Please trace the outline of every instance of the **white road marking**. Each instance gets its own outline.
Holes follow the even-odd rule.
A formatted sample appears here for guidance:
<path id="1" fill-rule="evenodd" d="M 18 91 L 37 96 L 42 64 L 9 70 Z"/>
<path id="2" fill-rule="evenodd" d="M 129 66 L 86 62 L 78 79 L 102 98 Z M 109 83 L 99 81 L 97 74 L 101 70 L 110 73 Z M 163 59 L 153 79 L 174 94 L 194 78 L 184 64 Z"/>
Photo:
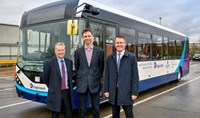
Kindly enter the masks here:
<path id="1" fill-rule="evenodd" d="M 152 99 L 164 94 L 171 91 L 183 86 L 187 84 L 197 80 L 198 79 L 200 79 L 200 76 L 196 77 L 196 78 L 184 83 L 177 86 L 173 88 L 167 90 L 155 95 L 145 99 L 137 102 L 133 104 L 135 105 L 132 106 L 135 106 L 145 102 Z M 112 114 L 110 114 L 104 117 L 102 118 L 111 118 L 112 116 Z M 120 112 L 123 112 L 123 109 L 121 109 Z"/>
<path id="2" fill-rule="evenodd" d="M 0 106 L 0 109 L 2 109 L 15 106 L 18 105 L 24 104 L 32 102 L 33 101 L 28 101 L 27 99 L 27 101 L 15 103 L 3 106 Z M 6 88 L 8 89 L 4 89 L 0 90 L 0 92 L 10 90 L 16 89 L 14 88 Z M 12 85 L 12 87 L 13 87 L 13 86 Z"/>
<path id="3" fill-rule="evenodd" d="M 14 77 L 12 76 L 1 76 L 0 79 L 12 79 Z"/>
<path id="4" fill-rule="evenodd" d="M 4 89 L 0 90 L 0 92 L 10 90 L 16 89 L 14 88 L 6 88 L 8 89 Z M 12 87 L 13 87 L 13 86 L 12 85 Z"/>
<path id="5" fill-rule="evenodd" d="M 135 102 L 133 106 L 135 106 L 145 102 L 159 96 L 164 94 L 168 92 L 176 89 L 185 85 L 194 81 L 195 81 L 200 78 L 200 76 L 198 77 L 196 77 L 196 78 L 184 83 L 179 85 L 175 87 L 160 93 L 145 99 L 137 102 L 136 103 Z M 0 109 L 2 109 L 15 106 L 24 104 L 32 102 L 33 101 L 25 101 L 23 102 L 15 103 L 3 106 L 0 107 Z M 110 114 L 104 117 L 102 118 L 111 118 L 112 116 L 112 114 Z M 16 88 L 10 88 L 1 90 L 0 91 L 4 91 L 14 89 Z M 123 109 L 121 109 L 120 112 L 123 112 Z"/>
<path id="6" fill-rule="evenodd" d="M 7 105 L 3 106 L 0 107 L 0 109 L 2 109 L 15 106 L 24 104 L 32 102 L 33 101 L 23 101 L 25 102 L 20 102 Z"/>
<path id="7" fill-rule="evenodd" d="M 200 65 L 198 65 L 190 65 L 190 69 L 196 67 Z"/>

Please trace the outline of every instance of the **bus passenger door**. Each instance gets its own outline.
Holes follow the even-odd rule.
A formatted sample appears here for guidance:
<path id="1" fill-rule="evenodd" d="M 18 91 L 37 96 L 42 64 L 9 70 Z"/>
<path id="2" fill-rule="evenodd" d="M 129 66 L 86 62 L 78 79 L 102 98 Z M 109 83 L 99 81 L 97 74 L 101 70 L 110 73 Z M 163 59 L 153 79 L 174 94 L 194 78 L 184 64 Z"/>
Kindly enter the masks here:
<path id="1" fill-rule="evenodd" d="M 93 32 L 94 36 L 94 38 L 93 45 L 101 48 L 104 49 L 105 53 L 105 56 L 107 60 L 108 55 L 110 55 L 114 50 L 114 42 L 117 32 L 117 26 L 112 24 L 110 24 L 106 22 L 99 23 L 95 22 L 90 22 L 90 27 Z"/>
<path id="2" fill-rule="evenodd" d="M 93 32 L 94 36 L 94 38 L 93 45 L 101 48 L 104 49 L 105 57 L 105 61 L 109 55 L 114 51 L 114 41 L 116 36 L 117 30 L 117 25 L 112 24 L 107 22 L 99 21 L 95 21 L 97 22 L 90 22 L 90 27 Z M 102 87 L 100 95 L 100 101 L 102 102 L 106 100 L 107 98 L 106 99 L 103 93 L 103 85 L 102 86 Z M 103 80 L 102 83 L 103 84 Z"/>

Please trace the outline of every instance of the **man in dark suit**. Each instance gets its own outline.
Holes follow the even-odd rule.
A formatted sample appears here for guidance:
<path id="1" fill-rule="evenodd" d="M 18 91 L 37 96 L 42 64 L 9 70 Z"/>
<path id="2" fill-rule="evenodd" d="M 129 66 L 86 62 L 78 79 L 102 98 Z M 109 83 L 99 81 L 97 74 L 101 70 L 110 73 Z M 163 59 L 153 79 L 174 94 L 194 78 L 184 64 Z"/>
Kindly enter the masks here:
<path id="1" fill-rule="evenodd" d="M 64 58 L 65 52 L 65 44 L 61 42 L 58 42 L 55 46 L 55 51 L 56 57 L 51 58 L 50 60 L 45 63 L 43 71 L 43 79 L 45 83 L 48 87 L 47 106 L 48 109 L 52 111 L 52 118 L 59 118 L 59 115 L 61 111 L 63 111 L 65 118 L 72 118 L 72 112 L 73 100 L 72 81 L 72 61 L 66 58 Z"/>
<path id="2" fill-rule="evenodd" d="M 137 62 L 134 54 L 131 53 L 126 50 L 125 49 L 126 45 L 126 41 L 124 37 L 125 36 L 117 35 L 115 41 L 115 45 L 116 51 L 111 54 L 107 59 L 106 66 L 105 74 L 104 87 L 104 95 L 109 98 L 109 101 L 112 105 L 112 112 L 113 118 L 119 118 L 120 116 L 120 105 L 124 109 L 126 117 L 127 118 L 133 118 L 133 101 L 137 98 L 138 94 L 138 86 L 139 80 Z"/>
<path id="3" fill-rule="evenodd" d="M 84 41 L 85 45 L 75 51 L 74 59 L 75 67 L 77 75 L 76 82 L 77 90 L 79 98 L 80 109 L 79 110 L 79 117 L 82 118 L 86 118 L 86 101 L 88 94 L 90 95 L 93 114 L 93 118 L 98 118 L 100 117 L 99 104 L 100 99 L 99 96 L 101 88 L 101 80 L 103 72 L 104 66 L 104 51 L 100 48 L 93 46 L 93 39 L 94 39 L 92 31 L 88 28 L 86 28 L 82 33 L 82 37 Z"/>

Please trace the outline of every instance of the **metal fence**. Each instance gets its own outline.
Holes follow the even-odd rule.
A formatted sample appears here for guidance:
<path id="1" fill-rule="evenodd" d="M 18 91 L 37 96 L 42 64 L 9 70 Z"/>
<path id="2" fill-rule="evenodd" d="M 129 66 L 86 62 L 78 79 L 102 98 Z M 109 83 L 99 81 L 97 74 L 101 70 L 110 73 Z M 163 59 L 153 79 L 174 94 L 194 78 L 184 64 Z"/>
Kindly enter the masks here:
<path id="1" fill-rule="evenodd" d="M 16 44 L 7 44 L 3 43 L 5 44 L 0 43 L 0 67 L 3 67 L 12 66 L 16 64 L 17 55 L 18 45 Z"/>

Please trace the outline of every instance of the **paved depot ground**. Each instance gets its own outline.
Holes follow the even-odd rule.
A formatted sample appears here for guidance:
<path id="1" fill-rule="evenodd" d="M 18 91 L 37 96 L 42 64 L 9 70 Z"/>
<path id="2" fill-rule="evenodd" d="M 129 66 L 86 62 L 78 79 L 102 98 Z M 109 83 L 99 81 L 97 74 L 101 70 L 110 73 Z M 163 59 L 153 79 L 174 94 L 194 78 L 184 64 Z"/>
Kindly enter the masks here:
<path id="1" fill-rule="evenodd" d="M 167 90 L 195 79 L 196 77 L 196 80 L 181 87 L 175 89 L 166 93 L 144 102 L 134 106 L 134 110 L 135 118 L 200 118 L 200 70 L 199 68 L 200 64 L 198 62 L 191 66 L 190 73 L 188 76 L 184 77 L 180 83 L 175 83 L 175 82 L 157 87 L 148 91 L 140 93 L 139 99 L 135 102 L 139 102 L 142 100 L 147 99 L 162 92 Z M 13 72 L 12 68 L 0 68 L 0 113 L 2 118 L 46 118 L 51 116 L 50 112 L 46 109 L 46 105 L 44 104 L 28 101 L 21 98 L 18 98 L 15 91 L 15 87 L 13 79 Z M 101 118 L 108 118 L 112 112 L 111 109 L 110 104 L 107 103 L 100 106 L 101 114 Z M 92 113 L 90 109 L 88 113 L 88 118 L 92 118 Z M 73 117 L 74 118 L 78 117 L 78 113 L 79 112 L 75 111 Z M 125 118 L 124 112 L 121 113 L 121 118 Z"/>
<path id="2" fill-rule="evenodd" d="M 190 74 L 183 78 L 182 82 L 191 80 L 196 79 L 196 80 L 183 86 L 166 93 L 162 95 L 145 102 L 134 107 L 134 110 L 136 118 L 200 118 L 200 71 L 199 67 L 200 63 L 196 62 L 195 65 L 190 66 Z"/>

